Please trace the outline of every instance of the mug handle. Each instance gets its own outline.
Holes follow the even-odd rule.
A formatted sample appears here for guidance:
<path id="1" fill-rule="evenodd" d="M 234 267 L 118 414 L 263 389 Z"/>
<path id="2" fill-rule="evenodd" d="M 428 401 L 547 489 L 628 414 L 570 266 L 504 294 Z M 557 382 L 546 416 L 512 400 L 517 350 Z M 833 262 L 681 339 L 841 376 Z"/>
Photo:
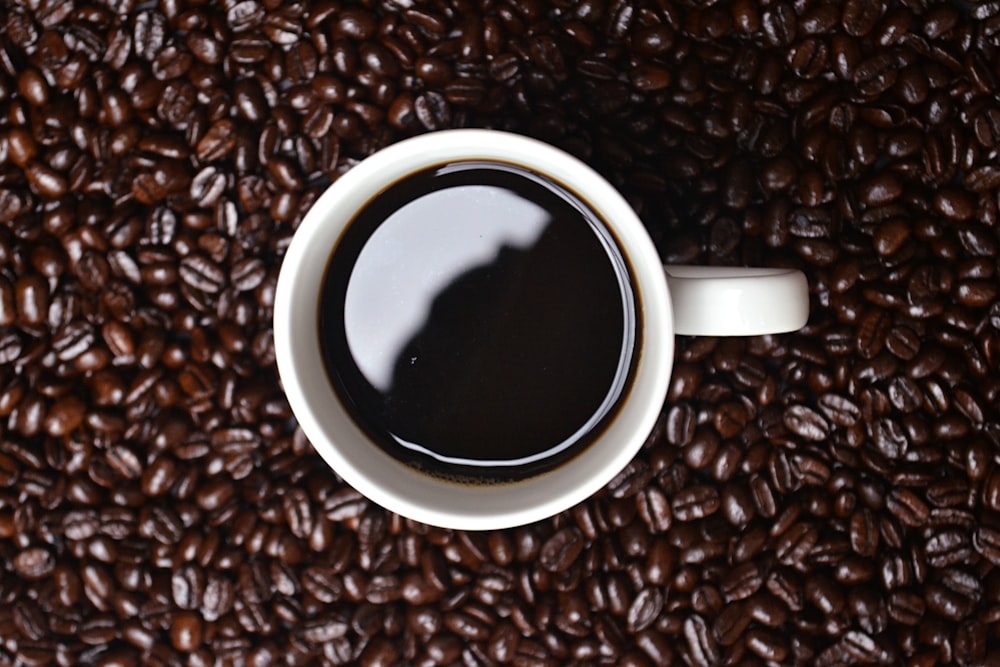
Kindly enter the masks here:
<path id="1" fill-rule="evenodd" d="M 809 312 L 808 284 L 803 273 L 794 269 L 672 265 L 664 266 L 673 308 L 674 332 L 678 334 L 716 336 L 740 336 L 782 333 L 798 330 L 806 324 Z"/>

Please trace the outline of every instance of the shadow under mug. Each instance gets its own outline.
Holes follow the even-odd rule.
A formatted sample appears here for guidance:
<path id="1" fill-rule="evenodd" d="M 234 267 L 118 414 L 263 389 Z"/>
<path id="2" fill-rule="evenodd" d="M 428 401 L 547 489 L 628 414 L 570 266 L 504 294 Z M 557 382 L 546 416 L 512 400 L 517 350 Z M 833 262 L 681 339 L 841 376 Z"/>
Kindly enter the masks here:
<path id="1" fill-rule="evenodd" d="M 424 523 L 455 529 L 499 529 L 538 521 L 574 506 L 605 486 L 639 451 L 663 409 L 673 363 L 675 335 L 754 335 L 795 331 L 806 323 L 809 306 L 807 283 L 802 272 L 786 269 L 678 266 L 664 267 L 643 225 L 621 194 L 589 166 L 559 149 L 530 138 L 494 130 L 462 129 L 436 132 L 401 141 L 366 158 L 331 185 L 307 213 L 288 248 L 280 270 L 274 305 L 274 341 L 279 375 L 293 413 L 315 449 L 341 478 L 368 498 L 391 511 Z M 395 182 L 430 166 L 470 160 L 495 160 L 518 165 L 554 181 L 586 202 L 607 224 L 630 265 L 642 328 L 631 385 L 611 421 L 587 448 L 548 472 L 516 482 L 497 484 L 456 483 L 421 472 L 384 452 L 354 420 L 327 378 L 320 342 L 319 295 L 326 267 L 343 232 L 366 204 Z"/>

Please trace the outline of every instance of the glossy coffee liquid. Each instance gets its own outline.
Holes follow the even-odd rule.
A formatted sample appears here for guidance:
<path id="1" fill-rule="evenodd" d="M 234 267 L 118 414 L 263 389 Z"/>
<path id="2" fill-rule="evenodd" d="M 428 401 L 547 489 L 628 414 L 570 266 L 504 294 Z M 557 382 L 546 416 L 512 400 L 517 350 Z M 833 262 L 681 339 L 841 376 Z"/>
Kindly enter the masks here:
<path id="1" fill-rule="evenodd" d="M 344 233 L 329 262 L 320 295 L 319 329 L 328 378 L 356 421 L 389 454 L 432 475 L 476 484 L 511 481 L 543 473 L 578 453 L 595 439 L 613 416 L 631 381 L 638 333 L 636 299 L 627 264 L 611 234 L 593 211 L 572 193 L 526 169 L 507 163 L 475 161 L 446 164 L 415 173 L 393 184 L 360 211 Z"/>

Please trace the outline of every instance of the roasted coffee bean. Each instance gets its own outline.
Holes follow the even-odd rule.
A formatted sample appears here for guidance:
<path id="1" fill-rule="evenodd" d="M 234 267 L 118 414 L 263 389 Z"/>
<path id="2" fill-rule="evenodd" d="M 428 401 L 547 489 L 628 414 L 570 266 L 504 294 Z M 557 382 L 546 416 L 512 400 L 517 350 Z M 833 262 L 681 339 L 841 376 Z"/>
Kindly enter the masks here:
<path id="1" fill-rule="evenodd" d="M 443 129 L 451 124 L 451 112 L 450 107 L 443 95 L 429 90 L 415 99 L 414 106 L 416 117 L 426 130 L 438 130 Z"/>
<path id="2" fill-rule="evenodd" d="M 893 620 L 904 625 L 918 625 L 926 610 L 926 604 L 923 598 L 915 592 L 905 591 L 895 591 L 890 594 L 887 606 L 887 612 Z"/>
<path id="3" fill-rule="evenodd" d="M 204 589 L 204 576 L 200 569 L 193 565 L 186 565 L 172 574 L 171 582 L 172 599 L 179 608 L 189 610 L 197 609 L 200 605 Z"/>
<path id="4" fill-rule="evenodd" d="M 722 493 L 721 502 L 722 511 L 727 520 L 735 526 L 744 527 L 755 517 L 756 510 L 750 489 L 742 485 L 731 484 L 726 486 Z"/>
<path id="5" fill-rule="evenodd" d="M 967 617 L 973 608 L 974 601 L 960 592 L 940 584 L 930 584 L 925 587 L 926 605 L 928 610 L 950 621 L 959 621 Z"/>
<path id="6" fill-rule="evenodd" d="M 902 194 L 902 186 L 896 176 L 890 172 L 883 172 L 864 181 L 861 187 L 861 193 L 862 201 L 870 206 L 884 205 L 892 202 Z"/>
<path id="7" fill-rule="evenodd" d="M 770 43 L 775 46 L 784 46 L 791 43 L 797 28 L 797 24 L 795 12 L 790 6 L 779 3 L 762 14 L 762 28 Z"/>
<path id="8" fill-rule="evenodd" d="M 16 309 L 19 321 L 27 325 L 40 324 L 45 320 L 48 313 L 49 297 L 48 285 L 42 277 L 36 274 L 30 274 L 19 277 L 15 284 Z"/>
<path id="9" fill-rule="evenodd" d="M 626 466 L 609 484 L 611 491 L 611 495 L 616 498 L 628 498 L 633 497 L 640 492 L 640 490 L 647 486 L 652 476 L 652 472 L 646 467 L 634 462 Z"/>
<path id="10" fill-rule="evenodd" d="M 680 521 L 692 521 L 706 517 L 716 512 L 720 505 L 720 498 L 717 490 L 710 486 L 693 486 L 674 496 L 671 506 L 674 517 Z"/>
<path id="11" fill-rule="evenodd" d="M 721 646 L 730 646 L 736 643 L 742 637 L 753 618 L 747 611 L 745 605 L 741 603 L 734 603 L 726 606 L 721 613 L 717 616 L 712 629 L 713 635 Z"/>
<path id="12" fill-rule="evenodd" d="M 841 22 L 847 34 L 856 37 L 863 37 L 872 31 L 884 10 L 881 2 L 870 3 L 859 0 L 847 0 L 844 5 Z"/>
<path id="13" fill-rule="evenodd" d="M 894 355 L 903 360 L 908 361 L 913 359 L 919 351 L 921 343 L 920 338 L 911 328 L 904 325 L 899 325 L 891 328 L 887 335 L 885 343 L 887 349 Z"/>
<path id="14" fill-rule="evenodd" d="M 857 511 L 851 516 L 849 536 L 852 550 L 862 556 L 872 557 L 877 553 L 879 542 L 879 529 L 874 515 L 869 509 L 864 508 Z"/>
<path id="15" fill-rule="evenodd" d="M 751 628 L 746 635 L 746 645 L 749 650 L 764 660 L 778 662 L 784 661 L 788 657 L 789 649 L 787 639 L 779 632 L 763 628 Z"/>
<path id="16" fill-rule="evenodd" d="M 861 410 L 859 406 L 848 398 L 844 396 L 836 394 L 827 394 L 819 398 L 819 410 L 826 416 L 829 421 L 838 426 L 845 427 L 849 427 L 855 425 L 861 416 Z"/>
<path id="17" fill-rule="evenodd" d="M 727 602 L 735 600 L 743 600 L 754 594 L 763 585 L 763 579 L 758 566 L 754 563 L 746 563 L 733 569 L 720 581 L 721 591 Z"/>
<path id="18" fill-rule="evenodd" d="M 577 528 L 566 528 L 556 533 L 543 544 L 539 556 L 540 562 L 545 569 L 555 572 L 562 572 L 569 568 L 582 551 L 585 545 L 585 541 L 583 536 Z"/>
<path id="19" fill-rule="evenodd" d="M 20 552 L 13 560 L 13 566 L 18 575 L 27 579 L 40 579 L 49 575 L 54 569 L 56 564 L 52 553 L 47 549 L 40 547 L 33 547 Z"/>
<path id="20" fill-rule="evenodd" d="M 219 292 L 225 284 L 225 275 L 211 260 L 201 255 L 194 254 L 183 258 L 177 271 L 184 283 L 196 290 L 213 294 Z"/>
<path id="21" fill-rule="evenodd" d="M 986 625 L 978 620 L 970 620 L 963 623 L 959 628 L 956 636 L 954 650 L 956 661 L 963 665 L 971 665 L 983 663 L 986 659 L 987 653 L 987 642 Z"/>
<path id="22" fill-rule="evenodd" d="M 784 410 L 783 421 L 786 427 L 792 432 L 807 440 L 824 440 L 828 435 L 830 430 L 829 425 L 820 413 L 806 406 L 796 405 Z"/>
<path id="23" fill-rule="evenodd" d="M 650 587 L 642 590 L 636 597 L 629 609 L 626 617 L 627 629 L 629 633 L 637 633 L 650 626 L 656 619 L 663 607 L 663 597 L 658 588 Z"/>
<path id="24" fill-rule="evenodd" d="M 968 535 L 957 530 L 945 530 L 932 536 L 926 541 L 925 550 L 928 563 L 933 567 L 942 568 L 952 565 L 967 562 L 971 552 Z"/>
<path id="25" fill-rule="evenodd" d="M 955 188 L 944 188 L 936 193 L 934 200 L 934 207 L 940 214 L 951 220 L 968 220 L 976 211 L 976 201 L 974 197 L 963 191 Z"/>
<path id="26" fill-rule="evenodd" d="M 654 532 L 666 532 L 672 524 L 672 518 L 670 502 L 663 491 L 654 487 L 649 487 L 637 495 L 638 512 L 644 523 Z"/>
<path id="27" fill-rule="evenodd" d="M 180 612 L 172 620 L 170 631 L 171 643 L 176 650 L 186 652 L 194 651 L 202 643 L 203 633 L 203 625 L 199 616 L 192 612 Z"/>
<path id="28" fill-rule="evenodd" d="M 445 59 L 430 57 L 422 57 L 417 60 L 415 64 L 415 71 L 416 75 L 428 84 L 440 86 L 450 82 L 453 76 L 452 66 Z"/>

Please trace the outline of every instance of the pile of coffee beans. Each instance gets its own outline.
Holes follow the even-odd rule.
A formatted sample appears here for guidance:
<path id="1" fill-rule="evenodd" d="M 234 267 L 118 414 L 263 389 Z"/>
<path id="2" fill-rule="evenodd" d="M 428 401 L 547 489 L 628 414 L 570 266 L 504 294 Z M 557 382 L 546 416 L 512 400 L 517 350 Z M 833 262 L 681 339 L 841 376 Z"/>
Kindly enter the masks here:
<path id="1" fill-rule="evenodd" d="M 998 277 L 1000 2 L 765 0 L 302 0 L 25 0 L 0 10 L 0 665 L 202 666 L 315 665 L 984 665 L 1000 663 L 1000 281 Z M 408 135 L 459 126 L 495 127 L 538 137 L 582 157 L 619 187 L 638 211 L 666 261 L 798 267 L 811 281 L 812 316 L 802 333 L 746 339 L 680 338 L 670 393 L 657 428 L 633 463 L 597 496 L 553 519 L 508 531 L 481 533 L 433 529 L 388 514 L 339 481 L 314 453 L 290 414 L 275 373 L 271 319 L 277 270 L 295 226 L 319 192 L 368 153 Z"/>

